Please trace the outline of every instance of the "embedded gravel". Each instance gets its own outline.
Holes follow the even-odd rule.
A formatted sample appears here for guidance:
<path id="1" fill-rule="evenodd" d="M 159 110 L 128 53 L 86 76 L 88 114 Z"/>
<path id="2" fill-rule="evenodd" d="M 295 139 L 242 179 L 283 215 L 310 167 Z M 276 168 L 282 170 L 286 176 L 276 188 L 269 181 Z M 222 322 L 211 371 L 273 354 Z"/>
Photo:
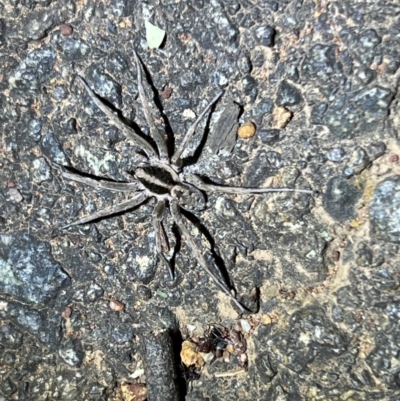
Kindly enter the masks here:
<path id="1" fill-rule="evenodd" d="M 84 77 L 93 90 L 131 126 L 149 134 L 140 102 L 132 50 L 136 50 L 145 65 L 152 109 L 170 149 L 177 146 L 194 119 L 221 88 L 225 93 L 209 117 L 204 119 L 184 156 L 197 162 L 187 169 L 220 184 L 236 186 L 284 186 L 315 189 L 320 196 L 287 193 L 239 196 L 209 193 L 206 210 L 193 217 L 192 234 L 201 233 L 198 245 L 213 249 L 217 262 L 224 267 L 241 300 L 255 312 L 245 317 L 253 329 L 247 336 L 249 365 L 246 373 L 216 378 L 213 373 L 238 369 L 234 361 L 219 360 L 206 369 L 187 394 L 182 383 L 182 399 L 194 401 L 257 400 L 374 400 L 397 401 L 400 393 L 400 256 L 400 178 L 399 147 L 400 6 L 394 1 L 213 0 L 143 2 L 135 0 L 88 1 L 0 1 L 0 400 L 129 400 L 121 388 L 128 383 L 146 382 L 140 351 L 140 340 L 165 328 L 175 333 L 174 346 L 189 334 L 187 325 L 194 325 L 199 336 L 213 323 L 233 327 L 238 314 L 198 266 L 185 242 L 171 223 L 165 229 L 177 251 L 174 262 L 178 280 L 172 284 L 157 260 L 151 214 L 154 205 L 150 202 L 130 213 L 65 230 L 58 228 L 79 217 L 126 199 L 122 195 L 86 187 L 61 178 L 57 165 L 121 181 L 143 161 L 143 154 L 111 124 L 78 84 L 77 75 Z M 149 50 L 143 22 L 147 19 L 167 32 L 161 49 Z M 234 128 L 251 120 L 257 128 L 254 138 L 234 139 Z M 277 107 L 285 107 L 294 117 L 281 129 L 274 118 Z M 160 95 L 169 87 L 169 96 Z"/>

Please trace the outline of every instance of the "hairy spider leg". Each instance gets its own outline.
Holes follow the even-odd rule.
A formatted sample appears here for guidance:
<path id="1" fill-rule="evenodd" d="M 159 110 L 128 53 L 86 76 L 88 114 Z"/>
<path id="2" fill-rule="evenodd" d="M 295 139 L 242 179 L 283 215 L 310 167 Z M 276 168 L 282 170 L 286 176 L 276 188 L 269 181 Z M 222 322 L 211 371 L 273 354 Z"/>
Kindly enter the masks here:
<path id="1" fill-rule="evenodd" d="M 175 277 L 170 263 L 164 254 L 163 249 L 163 242 L 167 244 L 167 239 L 162 237 L 165 236 L 163 229 L 162 224 L 163 213 L 165 209 L 165 200 L 163 200 L 158 202 L 153 211 L 152 219 L 153 221 L 153 228 L 155 233 L 156 245 L 156 249 L 158 257 L 161 262 L 168 270 L 170 275 L 171 281 L 174 281 Z"/>
<path id="2" fill-rule="evenodd" d="M 180 211 L 180 207 L 175 200 L 170 200 L 170 208 L 173 220 L 177 225 L 184 236 L 196 259 L 199 264 L 203 269 L 212 279 L 228 297 L 232 300 L 242 313 L 249 313 L 249 311 L 233 296 L 228 287 L 217 275 L 210 270 L 204 257 L 201 252 L 196 245 L 193 239 L 185 225 L 183 219 L 183 217 Z"/>
<path id="3" fill-rule="evenodd" d="M 146 120 L 149 126 L 150 130 L 150 135 L 154 140 L 156 144 L 160 158 L 165 161 L 169 162 L 169 158 L 168 151 L 165 139 L 162 136 L 155 124 L 145 92 L 142 79 L 142 72 L 139 59 L 135 50 L 133 50 L 135 60 L 137 69 L 137 78 L 139 94 L 142 104 Z"/>
<path id="4" fill-rule="evenodd" d="M 192 138 L 198 125 L 204 116 L 212 106 L 222 95 L 223 91 L 219 92 L 214 98 L 206 107 L 200 115 L 196 120 L 189 128 L 177 150 L 175 152 L 171 160 L 173 165 L 180 167 L 179 165 L 181 160 L 181 156 L 191 138 Z"/>
<path id="5" fill-rule="evenodd" d="M 123 123 L 114 112 L 101 101 L 90 88 L 82 77 L 78 76 L 79 81 L 80 81 L 86 90 L 88 94 L 91 99 L 100 110 L 108 117 L 112 124 L 116 126 L 126 137 L 132 140 L 134 144 L 140 148 L 146 153 L 149 158 L 153 157 L 158 159 L 157 155 L 151 144 L 145 139 L 140 136 L 131 128 Z"/>
<path id="6" fill-rule="evenodd" d="M 278 192 L 294 192 L 310 194 L 316 193 L 312 190 L 292 188 L 280 187 L 282 188 L 258 188 L 240 187 L 222 186 L 210 184 L 205 183 L 201 178 L 201 177 L 195 174 L 185 174 L 185 181 L 205 191 L 220 192 L 224 193 L 239 194 L 258 194 Z"/>
<path id="7" fill-rule="evenodd" d="M 62 230 L 72 226 L 83 224 L 87 223 L 100 218 L 108 216 L 128 210 L 133 208 L 139 205 L 148 199 L 148 195 L 147 191 L 143 191 L 138 193 L 132 198 L 128 200 L 122 202 L 105 208 L 99 211 L 84 217 L 62 227 Z"/>
<path id="8" fill-rule="evenodd" d="M 100 179 L 94 179 L 89 177 L 67 172 L 63 169 L 61 173 L 64 178 L 78 182 L 95 188 L 96 189 L 104 189 L 112 191 L 123 192 L 131 192 L 141 190 L 143 190 L 143 186 L 139 181 L 129 182 L 119 182 L 112 180 L 112 181 Z"/>

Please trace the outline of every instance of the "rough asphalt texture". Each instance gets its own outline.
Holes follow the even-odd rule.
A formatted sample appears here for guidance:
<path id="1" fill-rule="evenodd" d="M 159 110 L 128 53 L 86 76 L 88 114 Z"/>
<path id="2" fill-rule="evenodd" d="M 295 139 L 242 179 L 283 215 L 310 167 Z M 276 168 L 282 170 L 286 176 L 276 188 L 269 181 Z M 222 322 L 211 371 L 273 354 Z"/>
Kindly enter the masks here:
<path id="1" fill-rule="evenodd" d="M 61 177 L 54 163 L 101 176 L 124 180 L 123 172 L 134 170 L 142 156 L 92 103 L 76 80 L 77 73 L 85 78 L 94 90 L 146 133 L 147 128 L 138 95 L 132 49 L 136 49 L 147 69 L 156 99 L 175 136 L 165 127 L 171 146 L 178 143 L 193 119 L 221 88 L 226 91 L 206 125 L 210 136 L 225 105 L 234 100 L 240 107 L 240 122 L 253 121 L 258 129 L 253 139 L 238 139 L 232 151 L 200 158 L 194 168 L 215 182 L 241 186 L 284 185 L 319 190 L 319 198 L 287 194 L 256 196 L 209 195 L 207 211 L 198 215 L 241 298 L 250 299 L 258 292 L 259 311 L 246 320 L 260 322 L 248 339 L 249 368 L 247 374 L 215 379 L 214 373 L 238 368 L 236 363 L 219 361 L 209 367 L 185 399 L 193 401 L 258 400 L 400 400 L 400 302 L 399 289 L 400 195 L 399 130 L 400 4 L 396 1 L 212 0 L 142 2 L 129 0 L 94 1 L 0 1 L 0 400 L 128 400 L 120 391 L 124 384 L 144 380 L 139 340 L 150 332 L 170 328 L 184 335 L 189 323 L 203 332 L 211 322 L 231 326 L 237 316 L 227 300 L 200 270 L 182 238 L 175 261 L 179 282 L 171 288 L 166 270 L 158 268 L 150 215 L 153 204 L 148 204 L 129 214 L 62 231 L 58 227 L 120 200 L 122 196 L 68 182 Z M 149 51 L 145 37 L 144 19 L 166 30 L 166 39 L 161 49 Z M 279 106 L 293 114 L 286 126 L 275 118 Z M 174 89 L 171 95 L 162 97 L 166 87 Z M 200 141 L 200 128 L 191 147 Z"/>

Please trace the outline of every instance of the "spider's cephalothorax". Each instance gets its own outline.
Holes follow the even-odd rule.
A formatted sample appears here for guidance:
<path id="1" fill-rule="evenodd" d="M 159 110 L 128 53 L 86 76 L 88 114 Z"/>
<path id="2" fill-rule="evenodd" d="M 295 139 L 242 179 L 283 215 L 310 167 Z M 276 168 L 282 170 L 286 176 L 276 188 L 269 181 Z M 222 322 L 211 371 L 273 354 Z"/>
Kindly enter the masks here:
<path id="1" fill-rule="evenodd" d="M 178 149 L 170 157 L 165 140 L 156 126 L 147 100 L 142 82 L 142 73 L 140 63 L 136 52 L 134 52 L 137 70 L 137 75 L 139 94 L 144 110 L 145 117 L 150 129 L 150 135 L 155 145 L 137 133 L 130 127 L 122 122 L 109 107 L 104 104 L 93 92 L 82 78 L 78 78 L 97 107 L 108 117 L 112 124 L 122 131 L 130 140 L 145 153 L 147 160 L 134 171 L 134 179 L 129 182 L 121 182 L 92 178 L 87 175 L 74 174 L 62 168 L 62 174 L 65 178 L 97 188 L 123 192 L 134 192 L 133 196 L 128 200 L 106 208 L 64 226 L 65 228 L 86 223 L 122 212 L 128 211 L 144 202 L 150 198 L 156 198 L 156 203 L 152 216 L 156 242 L 156 248 L 159 259 L 169 270 L 172 281 L 175 277 L 169 263 L 167 244 L 163 227 L 164 209 L 168 208 L 173 220 L 180 230 L 198 263 L 223 292 L 232 300 L 242 313 L 249 312 L 235 297 L 221 275 L 215 273 L 210 267 L 186 226 L 187 219 L 181 214 L 181 208 L 191 212 L 197 212 L 205 209 L 206 203 L 203 191 L 221 192 L 243 194 L 260 194 L 270 192 L 300 192 L 312 194 L 311 190 L 287 188 L 248 188 L 211 185 L 204 182 L 201 177 L 193 174 L 183 174 L 182 169 L 183 162 L 182 154 L 195 132 L 197 126 L 203 117 L 222 94 L 221 92 L 211 101 L 186 133 Z"/>

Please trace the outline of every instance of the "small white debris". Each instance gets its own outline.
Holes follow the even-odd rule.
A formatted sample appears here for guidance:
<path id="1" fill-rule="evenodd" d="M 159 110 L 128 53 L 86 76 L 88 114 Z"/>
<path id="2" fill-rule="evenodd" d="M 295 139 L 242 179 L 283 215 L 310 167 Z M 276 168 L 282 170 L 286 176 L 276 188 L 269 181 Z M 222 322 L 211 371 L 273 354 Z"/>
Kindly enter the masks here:
<path id="1" fill-rule="evenodd" d="M 142 376 L 143 374 L 144 376 L 144 369 L 140 368 L 138 369 L 136 369 L 129 377 L 133 378 L 131 379 L 136 379 Z"/>
<path id="2" fill-rule="evenodd" d="M 195 119 L 196 115 L 193 110 L 189 109 L 185 109 L 183 112 L 183 117 L 186 119 Z"/>
<path id="3" fill-rule="evenodd" d="M 249 333 L 251 331 L 251 327 L 249 323 L 246 320 L 242 319 L 241 318 L 240 323 L 242 328 L 244 332 Z"/>
<path id="4" fill-rule="evenodd" d="M 146 36 L 147 41 L 150 49 L 154 49 L 159 48 L 163 41 L 165 36 L 165 31 L 152 24 L 147 20 L 145 20 Z"/>
<path id="5" fill-rule="evenodd" d="M 190 324 L 186 324 L 188 325 L 186 326 L 189 331 L 189 332 L 193 332 L 196 328 L 196 326 Z"/>

